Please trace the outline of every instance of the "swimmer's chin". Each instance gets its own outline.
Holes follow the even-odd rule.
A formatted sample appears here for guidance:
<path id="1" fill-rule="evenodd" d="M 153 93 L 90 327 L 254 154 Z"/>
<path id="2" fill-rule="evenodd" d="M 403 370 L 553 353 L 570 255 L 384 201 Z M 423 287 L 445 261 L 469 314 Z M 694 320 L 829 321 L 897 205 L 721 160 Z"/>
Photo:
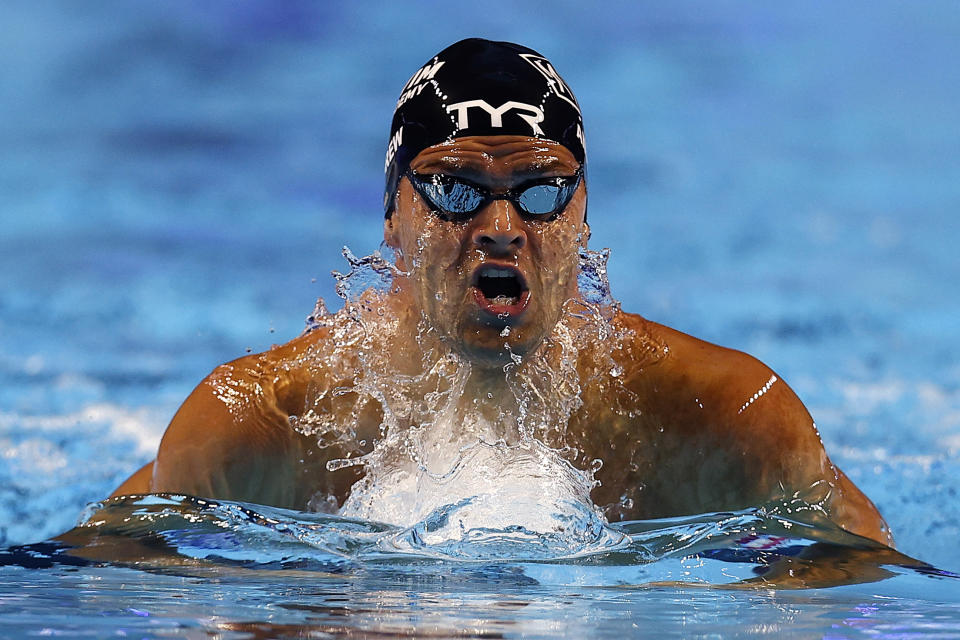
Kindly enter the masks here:
<path id="1" fill-rule="evenodd" d="M 522 359 L 526 354 L 526 350 L 521 351 L 500 349 L 466 348 L 456 349 L 460 355 L 474 366 L 480 369 L 493 371 L 502 369 L 506 365 L 516 362 L 514 358 L 518 358 Z"/>
<path id="2" fill-rule="evenodd" d="M 473 365 L 482 369 L 502 369 L 505 365 L 517 363 L 535 350 L 542 343 L 542 335 L 532 340 L 521 340 L 504 337 L 498 333 L 485 339 L 475 335 L 473 340 L 459 340 L 453 347 L 458 354 Z"/>

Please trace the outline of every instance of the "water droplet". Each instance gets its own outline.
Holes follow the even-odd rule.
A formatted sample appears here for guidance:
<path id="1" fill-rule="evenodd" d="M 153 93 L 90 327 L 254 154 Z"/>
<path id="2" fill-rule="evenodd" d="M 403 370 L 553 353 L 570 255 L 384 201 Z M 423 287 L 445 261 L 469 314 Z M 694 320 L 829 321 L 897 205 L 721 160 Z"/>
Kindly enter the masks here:
<path id="1" fill-rule="evenodd" d="M 609 249 L 603 249 L 599 251 L 592 251 L 584 248 L 580 250 L 579 256 L 580 264 L 580 270 L 577 281 L 581 295 L 588 304 L 604 306 L 613 306 L 614 302 L 611 295 L 607 272 L 607 264 L 610 253 Z"/>
<path id="2" fill-rule="evenodd" d="M 335 288 L 338 295 L 346 301 L 355 300 L 368 291 L 379 292 L 386 292 L 392 287 L 394 278 L 399 272 L 395 265 L 383 257 L 381 251 L 376 251 L 370 255 L 358 258 L 352 253 L 348 247 L 343 247 L 341 254 L 347 261 L 350 268 L 347 273 L 333 272 L 336 281 Z"/>

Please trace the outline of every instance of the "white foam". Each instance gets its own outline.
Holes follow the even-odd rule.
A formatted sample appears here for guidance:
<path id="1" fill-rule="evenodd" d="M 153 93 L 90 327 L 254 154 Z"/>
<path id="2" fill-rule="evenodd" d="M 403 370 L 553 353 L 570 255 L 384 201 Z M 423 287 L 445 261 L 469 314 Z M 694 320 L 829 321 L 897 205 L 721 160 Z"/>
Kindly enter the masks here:
<path id="1" fill-rule="evenodd" d="M 367 482 L 356 487 L 340 511 L 341 515 L 407 526 L 420 522 L 439 509 L 453 504 L 468 505 L 458 510 L 456 526 L 465 532 L 478 527 L 501 529 L 518 525 L 529 531 L 553 533 L 564 526 L 563 516 L 571 513 L 570 505 L 592 506 L 589 497 L 590 485 L 586 477 L 542 443 L 532 441 L 513 446 L 480 442 L 464 447 L 448 467 L 418 467 L 414 462 L 378 474 L 374 471 Z"/>

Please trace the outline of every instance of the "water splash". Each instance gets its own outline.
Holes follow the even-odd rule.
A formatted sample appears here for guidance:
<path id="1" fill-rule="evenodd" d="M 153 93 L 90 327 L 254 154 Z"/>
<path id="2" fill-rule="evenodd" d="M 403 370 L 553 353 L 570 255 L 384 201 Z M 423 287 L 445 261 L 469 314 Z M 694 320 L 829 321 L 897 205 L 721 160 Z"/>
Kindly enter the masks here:
<path id="1" fill-rule="evenodd" d="M 488 541 L 495 546 L 536 538 L 554 553 L 573 553 L 603 539 L 603 545 L 615 545 L 619 539 L 590 498 L 600 461 L 578 461 L 581 452 L 567 443 L 566 430 L 572 415 L 582 406 L 581 378 L 585 371 L 595 384 L 617 386 L 617 365 L 611 355 L 627 335 L 611 323 L 619 307 L 611 295 L 606 266 L 610 251 L 580 251 L 579 296 L 567 301 L 559 321 L 537 350 L 523 357 L 515 353 L 503 372 L 508 396 L 467 392 L 474 370 L 470 362 L 452 350 L 424 318 L 417 319 L 411 336 L 409 310 L 396 307 L 397 279 L 404 274 L 380 251 L 358 259 L 347 247 L 342 253 L 350 266 L 346 273 L 333 273 L 345 307 L 332 314 L 321 300 L 307 321 L 307 332 L 323 329 L 327 339 L 318 342 L 297 364 L 309 367 L 314 379 L 309 399 L 302 412 L 289 418 L 293 429 L 315 437 L 321 449 L 337 447 L 346 453 L 326 462 L 329 473 L 355 467 L 364 472 L 339 511 L 340 515 L 390 523 L 407 528 L 397 547 L 416 548 L 427 544 L 454 551 L 460 545 Z M 330 496 L 316 496 L 311 503 L 326 511 L 332 503 Z"/>
<path id="2" fill-rule="evenodd" d="M 357 301 L 368 295 L 371 302 L 379 294 L 387 293 L 393 284 L 395 276 L 400 273 L 395 264 L 395 258 L 393 250 L 385 244 L 381 244 L 380 248 L 372 254 L 360 258 L 356 257 L 348 247 L 343 247 L 341 253 L 348 263 L 350 268 L 348 273 L 332 272 L 336 282 L 335 291 L 344 301 Z"/>
<path id="3" fill-rule="evenodd" d="M 340 574 L 421 580 L 433 575 L 448 577 L 467 561 L 497 562 L 500 567 L 539 582 L 617 587 L 697 585 L 744 587 L 823 587 L 885 580 L 897 576 L 912 576 L 921 590 L 933 588 L 960 593 L 960 576 L 933 567 L 827 523 L 813 522 L 802 517 L 808 512 L 792 500 L 739 511 L 605 525 L 595 519 L 590 526 L 575 528 L 581 545 L 571 546 L 569 537 L 530 531 L 517 525 L 502 529 L 475 527 L 464 537 L 450 534 L 451 528 L 476 502 L 468 499 L 440 507 L 414 526 L 405 528 L 339 516 L 304 513 L 257 505 L 168 494 L 118 497 L 90 505 L 75 528 L 50 542 L 0 550 L 0 564 L 42 569 L 56 565 L 80 566 L 108 562 L 168 572 L 178 567 L 192 575 L 208 571 L 215 577 L 231 567 L 265 570 L 290 569 Z"/>
<path id="4" fill-rule="evenodd" d="M 592 485 L 587 476 L 557 455 L 555 451 L 535 439 L 522 441 L 515 445 L 477 441 L 461 448 L 447 459 L 422 460 L 415 468 L 394 467 L 388 474 L 371 474 L 352 492 L 340 515 L 386 521 L 405 526 L 411 526 L 451 507 L 455 507 L 456 518 L 448 518 L 462 532 L 486 527 L 505 530 L 521 522 L 527 530 L 543 533 L 562 532 L 571 524 L 571 515 L 582 516 L 584 520 L 596 519 L 597 512 L 588 498 Z M 455 533 L 453 529 L 445 530 L 444 536 Z"/>
<path id="5" fill-rule="evenodd" d="M 613 298 L 609 281 L 607 265 L 610 255 L 610 250 L 606 247 L 597 252 L 582 247 L 579 252 L 580 268 L 578 276 L 578 290 L 583 300 L 597 310 L 601 310 L 608 319 L 620 308 L 619 303 Z"/>

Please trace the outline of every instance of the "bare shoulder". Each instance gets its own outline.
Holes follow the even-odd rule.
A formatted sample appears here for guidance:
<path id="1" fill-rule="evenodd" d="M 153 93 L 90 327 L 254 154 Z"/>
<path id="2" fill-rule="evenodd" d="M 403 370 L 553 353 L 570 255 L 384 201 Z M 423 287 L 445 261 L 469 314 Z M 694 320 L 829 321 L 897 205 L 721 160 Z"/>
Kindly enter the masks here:
<path id="1" fill-rule="evenodd" d="M 318 375 L 312 353 L 327 336 L 322 329 L 301 336 L 262 353 L 248 355 L 216 367 L 192 392 L 177 411 L 162 439 L 153 471 L 151 490 L 183 492 L 210 497 L 251 500 L 284 506 L 292 504 L 296 497 L 292 491 L 295 462 L 302 457 L 303 439 L 290 427 L 289 416 L 303 408 L 312 382 Z"/>
<path id="2" fill-rule="evenodd" d="M 265 440 L 286 436 L 288 430 L 287 417 L 302 412 L 313 385 L 322 384 L 328 372 L 325 367 L 325 360 L 317 355 L 329 337 L 329 331 L 322 327 L 260 353 L 247 355 L 218 366 L 197 386 L 178 411 L 164 437 L 165 442 L 182 434 L 194 437 L 198 431 L 229 432 L 216 434 L 220 439 L 239 443 L 244 437 Z"/>
<path id="3" fill-rule="evenodd" d="M 330 329 L 326 327 L 319 327 L 314 330 L 303 334 L 280 345 L 274 345 L 266 351 L 246 355 L 228 362 L 215 369 L 214 373 L 223 368 L 240 369 L 265 373 L 272 373 L 276 371 L 286 371 L 294 373 L 300 369 L 311 367 L 317 365 L 316 353 L 327 341 L 330 337 Z"/>
<path id="4" fill-rule="evenodd" d="M 624 363 L 625 382 L 635 394 L 644 411 L 644 419 L 665 426 L 664 436 L 681 443 L 692 453 L 710 452 L 710 456 L 721 461 L 717 468 L 742 469 L 746 475 L 739 480 L 760 495 L 772 496 L 778 486 L 787 490 L 804 488 L 821 479 L 833 480 L 835 474 L 809 412 L 791 388 L 769 367 L 748 354 L 719 346 L 632 314 L 623 314 L 622 321 L 636 352 L 643 354 L 657 352 L 657 358 Z"/>
<path id="5" fill-rule="evenodd" d="M 684 389 L 695 390 L 703 394 L 700 401 L 709 399 L 717 408 L 736 415 L 742 415 L 761 398 L 770 394 L 767 401 L 776 396 L 781 402 L 799 402 L 793 392 L 772 369 L 756 358 L 746 353 L 711 343 L 647 319 L 637 314 L 621 313 L 616 319 L 627 331 L 629 367 L 633 384 L 645 385 L 667 385 L 673 391 Z"/>
<path id="6" fill-rule="evenodd" d="M 888 544 L 892 542 L 887 526 L 871 501 L 829 460 L 810 413 L 787 383 L 764 363 L 746 353 L 712 344 L 633 314 L 622 313 L 616 320 L 625 331 L 623 351 L 624 384 L 632 391 L 640 409 L 640 417 L 632 426 L 639 432 L 654 432 L 657 444 L 651 449 L 669 453 L 669 459 L 650 459 L 653 476 L 664 479 L 663 500 L 676 499 L 682 483 L 698 477 L 697 497 L 684 504 L 705 508 L 725 508 L 796 495 L 812 503 L 821 504 L 834 521 L 850 531 Z M 680 470 L 680 477 L 674 477 L 668 470 Z"/>

